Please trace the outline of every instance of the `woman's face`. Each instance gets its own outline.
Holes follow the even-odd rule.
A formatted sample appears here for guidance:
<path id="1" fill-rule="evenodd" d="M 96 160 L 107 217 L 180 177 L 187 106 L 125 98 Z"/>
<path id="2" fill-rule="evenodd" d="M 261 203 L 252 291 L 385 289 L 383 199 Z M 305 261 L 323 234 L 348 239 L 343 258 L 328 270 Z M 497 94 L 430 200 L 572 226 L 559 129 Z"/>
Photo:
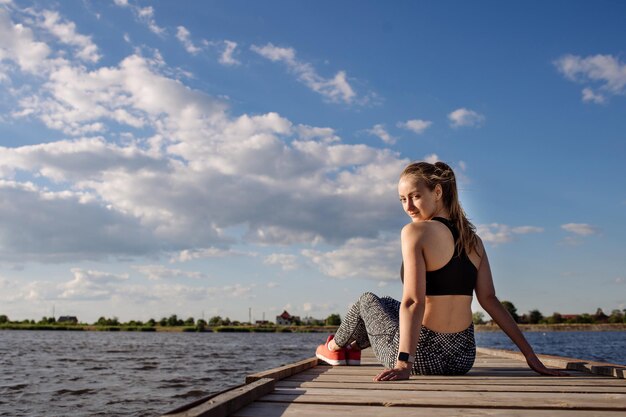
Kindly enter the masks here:
<path id="1" fill-rule="evenodd" d="M 399 197 L 404 210 L 414 222 L 428 220 L 434 217 L 438 207 L 437 204 L 439 197 L 437 192 L 440 187 L 436 186 L 434 190 L 430 190 L 421 181 L 417 182 L 412 177 L 402 177 L 399 182 L 398 187 Z"/>

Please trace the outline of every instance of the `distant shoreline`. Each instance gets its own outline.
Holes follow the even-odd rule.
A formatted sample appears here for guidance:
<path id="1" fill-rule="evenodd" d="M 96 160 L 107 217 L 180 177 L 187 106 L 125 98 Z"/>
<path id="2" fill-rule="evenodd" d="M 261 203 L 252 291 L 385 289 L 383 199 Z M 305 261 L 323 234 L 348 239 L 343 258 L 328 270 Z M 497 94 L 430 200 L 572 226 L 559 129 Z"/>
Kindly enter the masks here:
<path id="1" fill-rule="evenodd" d="M 522 331 L 533 332 L 573 331 L 626 331 L 626 323 L 614 323 L 592 324 L 570 323 L 566 324 L 562 323 L 563 324 L 518 324 L 518 325 Z M 494 325 L 487 324 L 483 325 L 475 325 L 475 331 L 480 332 L 486 332 L 501 331 L 498 325 Z"/>
<path id="2" fill-rule="evenodd" d="M 53 324 L 47 325 L 13 323 L 0 325 L 0 330 L 60 331 L 89 331 L 128 332 L 176 332 L 229 333 L 233 332 L 240 333 L 333 333 L 337 330 L 337 326 L 279 326 L 267 327 L 245 326 L 222 326 L 200 329 L 196 327 L 188 326 L 100 326 L 75 324 L 63 325 Z M 626 331 L 626 323 L 608 324 L 519 324 L 520 330 L 528 332 L 583 331 Z M 484 324 L 486 325 L 475 325 L 475 332 L 492 332 L 501 331 L 497 325 Z"/>

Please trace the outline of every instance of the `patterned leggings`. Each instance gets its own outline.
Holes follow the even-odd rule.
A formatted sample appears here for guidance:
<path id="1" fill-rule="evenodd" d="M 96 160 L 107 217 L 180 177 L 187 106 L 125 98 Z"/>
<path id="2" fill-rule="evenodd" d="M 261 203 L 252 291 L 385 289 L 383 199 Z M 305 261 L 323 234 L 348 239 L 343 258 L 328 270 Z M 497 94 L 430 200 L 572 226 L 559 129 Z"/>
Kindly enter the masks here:
<path id="1" fill-rule="evenodd" d="M 355 340 L 361 350 L 371 346 L 376 357 L 385 367 L 394 368 L 397 359 L 399 342 L 399 312 L 400 302 L 390 297 L 380 298 L 371 292 L 365 292 L 350 308 L 336 333 L 334 339 L 338 346 L 343 347 Z M 436 332 L 422 325 L 418 345 L 416 350 L 412 373 L 426 375 L 461 375 L 467 373 L 473 365 L 476 351 L 473 324 L 464 330 L 456 333 L 442 333 Z"/>

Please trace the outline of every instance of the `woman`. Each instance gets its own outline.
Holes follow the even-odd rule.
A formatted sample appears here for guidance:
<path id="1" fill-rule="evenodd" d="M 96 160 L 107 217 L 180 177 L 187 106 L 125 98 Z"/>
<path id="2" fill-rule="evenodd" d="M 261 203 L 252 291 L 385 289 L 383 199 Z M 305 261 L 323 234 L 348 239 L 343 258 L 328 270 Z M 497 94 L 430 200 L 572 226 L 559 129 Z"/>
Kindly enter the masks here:
<path id="1" fill-rule="evenodd" d="M 540 374 L 558 376 L 567 374 L 556 370 L 546 368 L 538 358 L 514 321 L 496 297 L 489 264 L 483 243 L 475 232 L 475 228 L 467 218 L 459 203 L 455 176 L 451 168 L 443 162 L 434 163 L 418 162 L 407 166 L 399 177 L 398 192 L 403 208 L 412 221 L 403 228 L 401 233 L 403 294 L 401 302 L 388 297 L 380 298 L 371 293 L 366 293 L 350 308 L 336 334 L 317 348 L 316 357 L 334 365 L 360 363 L 360 350 L 371 346 L 375 356 L 387 368 L 375 377 L 374 381 L 388 381 L 408 379 L 411 374 L 461 375 L 467 373 L 473 365 L 475 357 L 475 345 L 471 306 L 473 291 L 484 309 L 522 351 L 530 368 Z"/>

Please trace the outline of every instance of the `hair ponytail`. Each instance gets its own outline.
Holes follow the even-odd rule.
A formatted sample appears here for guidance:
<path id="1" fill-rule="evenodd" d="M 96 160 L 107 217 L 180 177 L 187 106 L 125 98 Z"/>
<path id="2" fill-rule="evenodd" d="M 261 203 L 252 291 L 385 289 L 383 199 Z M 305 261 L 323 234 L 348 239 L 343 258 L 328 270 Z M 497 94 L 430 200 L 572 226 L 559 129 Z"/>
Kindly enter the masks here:
<path id="1" fill-rule="evenodd" d="M 400 177 L 408 176 L 413 178 L 417 181 L 422 181 L 432 191 L 438 183 L 442 188 L 442 193 L 443 203 L 448 211 L 450 217 L 450 221 L 455 225 L 459 233 L 459 238 L 456 243 L 458 253 L 463 249 L 468 253 L 475 251 L 477 252 L 478 244 L 478 239 L 475 226 L 469 221 L 459 201 L 455 175 L 451 167 L 443 162 L 439 161 L 434 164 L 423 162 L 415 162 L 408 165 L 403 171 Z"/>

